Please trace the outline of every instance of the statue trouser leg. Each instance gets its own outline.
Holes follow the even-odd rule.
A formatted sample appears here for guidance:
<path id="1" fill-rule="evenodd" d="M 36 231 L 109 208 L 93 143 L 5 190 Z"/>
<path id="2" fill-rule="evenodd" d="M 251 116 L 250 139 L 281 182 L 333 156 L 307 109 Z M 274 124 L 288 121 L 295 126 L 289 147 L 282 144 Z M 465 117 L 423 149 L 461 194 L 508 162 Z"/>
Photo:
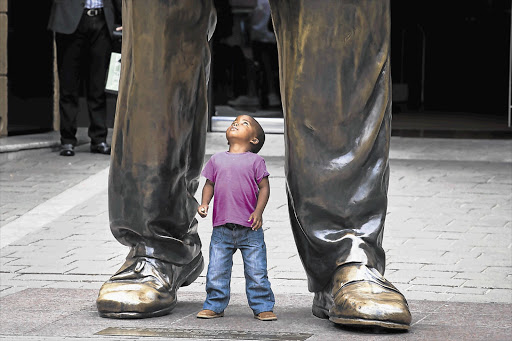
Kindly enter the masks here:
<path id="1" fill-rule="evenodd" d="M 101 287 L 97 302 L 98 310 L 103 317 L 134 318 L 155 316 L 168 313 L 176 303 L 176 289 L 192 282 L 203 270 L 203 260 L 195 216 L 198 204 L 194 198 L 203 161 L 206 135 L 207 105 L 206 87 L 210 58 L 207 38 L 215 24 L 215 13 L 211 0 L 179 1 L 145 1 L 125 0 L 123 4 L 123 28 L 122 71 L 115 125 L 109 183 L 109 207 L 111 230 L 117 240 L 131 249 L 124 266 Z"/>
<path id="2" fill-rule="evenodd" d="M 410 314 L 405 299 L 393 285 L 384 279 L 385 255 L 381 244 L 387 207 L 388 167 L 391 115 L 389 43 L 390 25 L 389 0 L 347 1 L 334 0 L 326 1 L 308 0 L 286 1 L 272 0 L 271 4 L 279 51 L 282 100 L 285 114 L 286 175 L 291 223 L 300 256 L 308 276 L 309 290 L 315 293 L 313 312 L 318 317 L 328 317 L 335 323 L 407 329 L 410 322 Z"/>

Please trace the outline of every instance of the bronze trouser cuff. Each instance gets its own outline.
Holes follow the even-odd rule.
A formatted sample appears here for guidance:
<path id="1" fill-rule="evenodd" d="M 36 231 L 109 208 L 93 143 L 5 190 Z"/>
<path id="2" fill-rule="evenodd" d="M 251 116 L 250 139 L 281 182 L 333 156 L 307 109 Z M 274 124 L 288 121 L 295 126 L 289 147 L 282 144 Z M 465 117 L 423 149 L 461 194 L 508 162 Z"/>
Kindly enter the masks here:
<path id="1" fill-rule="evenodd" d="M 337 267 L 348 262 L 363 262 L 383 272 L 385 260 L 381 245 L 387 202 L 388 172 L 388 157 L 391 126 L 391 84 L 389 63 L 390 17 L 388 0 L 347 1 L 331 0 L 304 0 L 288 1 L 270 0 L 279 51 L 282 101 L 285 112 L 286 175 L 291 225 L 300 255 L 308 275 L 310 291 L 321 291 L 330 280 Z"/>

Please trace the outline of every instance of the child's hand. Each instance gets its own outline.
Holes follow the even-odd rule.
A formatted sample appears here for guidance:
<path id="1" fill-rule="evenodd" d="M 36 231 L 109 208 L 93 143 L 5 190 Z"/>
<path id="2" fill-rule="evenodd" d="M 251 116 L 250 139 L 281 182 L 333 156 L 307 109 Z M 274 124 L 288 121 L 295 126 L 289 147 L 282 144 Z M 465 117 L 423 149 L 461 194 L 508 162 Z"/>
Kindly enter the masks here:
<path id="1" fill-rule="evenodd" d="M 250 215 L 248 222 L 249 221 L 250 223 L 252 219 L 251 229 L 256 231 L 257 230 L 262 227 L 263 222 L 262 218 L 262 214 L 256 211 Z"/>
<path id="2" fill-rule="evenodd" d="M 208 212 L 208 210 L 209 206 L 207 205 L 200 205 L 198 208 L 198 212 L 201 217 L 204 218 L 207 216 Z"/>

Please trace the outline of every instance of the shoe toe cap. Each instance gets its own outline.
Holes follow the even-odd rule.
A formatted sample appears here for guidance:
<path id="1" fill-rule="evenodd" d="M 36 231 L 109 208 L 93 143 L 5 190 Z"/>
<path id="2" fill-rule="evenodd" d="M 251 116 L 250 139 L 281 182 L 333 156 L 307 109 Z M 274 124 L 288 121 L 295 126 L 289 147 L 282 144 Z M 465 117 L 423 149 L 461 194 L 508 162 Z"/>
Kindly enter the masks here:
<path id="1" fill-rule="evenodd" d="M 101 288 L 96 302 L 99 313 L 127 313 L 131 312 L 138 313 L 144 313 L 158 311 L 173 305 L 175 301 L 174 295 L 172 295 L 167 291 L 158 290 L 151 286 L 140 283 L 110 283 L 106 282 Z"/>
<path id="2" fill-rule="evenodd" d="M 331 309 L 330 315 L 335 317 L 351 319 L 374 320 L 385 321 L 405 325 L 409 325 L 411 321 L 411 315 L 406 301 L 401 294 L 390 290 L 384 289 L 370 282 L 360 282 L 348 286 L 341 291 L 335 298 L 333 307 Z"/>
<path id="3" fill-rule="evenodd" d="M 60 152 L 60 155 L 63 156 L 73 156 L 75 155 L 74 151 L 70 150 L 64 150 Z"/>

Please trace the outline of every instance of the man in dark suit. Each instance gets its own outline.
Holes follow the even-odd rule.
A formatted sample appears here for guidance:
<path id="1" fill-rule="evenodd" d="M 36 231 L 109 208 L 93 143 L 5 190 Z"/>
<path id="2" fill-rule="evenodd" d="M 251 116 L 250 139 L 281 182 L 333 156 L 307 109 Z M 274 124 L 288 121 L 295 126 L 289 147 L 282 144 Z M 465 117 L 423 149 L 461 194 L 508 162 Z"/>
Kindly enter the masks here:
<path id="1" fill-rule="evenodd" d="M 85 82 L 87 102 L 90 122 L 88 133 L 91 140 L 91 146 L 90 151 L 94 153 L 110 154 L 110 147 L 106 142 L 107 133 L 106 114 L 106 97 L 104 89 L 109 59 L 112 48 L 112 34 L 116 25 L 121 23 L 121 0 L 54 0 L 50 16 L 48 28 L 55 32 L 60 90 L 60 98 L 59 102 L 60 114 L 61 156 L 73 156 L 76 143 L 77 117 L 79 110 L 79 89 L 82 78 Z"/>

